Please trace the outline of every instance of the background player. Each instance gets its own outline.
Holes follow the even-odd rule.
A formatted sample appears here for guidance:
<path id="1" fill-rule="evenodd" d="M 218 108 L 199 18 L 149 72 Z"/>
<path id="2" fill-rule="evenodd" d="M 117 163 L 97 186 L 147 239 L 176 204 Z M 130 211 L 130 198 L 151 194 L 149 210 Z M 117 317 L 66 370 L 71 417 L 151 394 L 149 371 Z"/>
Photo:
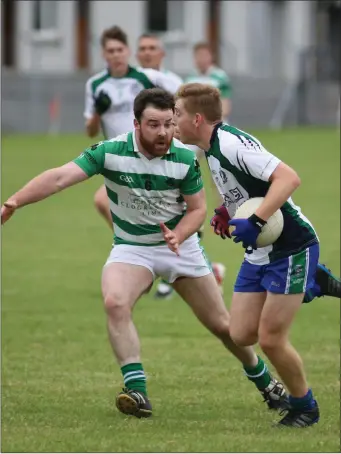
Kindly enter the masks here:
<path id="1" fill-rule="evenodd" d="M 100 133 L 101 129 L 106 140 L 131 130 L 133 126 L 133 102 L 137 94 L 144 88 L 160 87 L 174 93 L 181 84 L 181 78 L 169 77 L 165 74 L 154 69 L 136 68 L 129 65 L 130 52 L 127 35 L 121 28 L 115 26 L 103 31 L 101 38 L 101 42 L 103 57 L 107 65 L 106 69 L 90 78 L 86 84 L 86 91 L 84 116 L 86 120 L 86 130 L 89 137 L 94 137 Z M 95 195 L 94 202 L 98 211 L 112 229 L 112 223 L 105 186 L 103 184 Z"/>
<path id="2" fill-rule="evenodd" d="M 113 351 L 121 368 L 125 388 L 117 397 L 117 407 L 121 412 L 139 417 L 150 417 L 153 409 L 147 396 L 146 378 L 141 361 L 139 339 L 132 318 L 132 310 L 137 300 L 150 289 L 154 278 L 160 275 L 167 278 L 206 328 L 216 335 L 243 365 L 246 375 L 258 388 L 270 408 L 287 408 L 287 399 L 283 386 L 271 376 L 264 362 L 256 355 L 251 347 L 238 347 L 231 341 L 229 333 L 229 316 L 216 282 L 210 270 L 196 233 L 205 218 L 206 206 L 199 165 L 194 154 L 173 136 L 174 96 L 162 90 L 153 89 L 140 92 L 134 103 L 135 131 L 121 135 L 112 140 L 101 142 L 87 149 L 77 158 L 61 167 L 49 170 L 38 176 L 7 200 L 1 209 L 1 223 L 6 222 L 18 208 L 44 199 L 68 187 L 86 180 L 97 173 L 104 176 L 110 202 L 110 208 L 115 226 L 115 244 L 104 267 L 102 277 L 102 292 L 107 316 L 109 337 Z M 226 391 L 221 391 L 221 399 L 226 395 Z"/>
<path id="3" fill-rule="evenodd" d="M 176 74 L 166 69 L 163 65 L 163 60 L 165 57 L 165 53 L 162 42 L 158 36 L 151 34 L 144 34 L 139 37 L 138 42 L 138 47 L 136 57 L 141 68 L 147 69 L 150 68 L 159 71 L 163 72 L 167 77 L 173 80 L 175 85 L 181 85 L 184 81 Z"/>
<path id="4" fill-rule="evenodd" d="M 202 83 L 211 85 L 219 89 L 222 102 L 222 120 L 226 122 L 231 112 L 231 99 L 232 89 L 230 79 L 225 71 L 214 64 L 214 56 L 209 44 L 205 42 L 199 42 L 193 46 L 193 56 L 196 69 L 185 81 L 187 83 Z"/>

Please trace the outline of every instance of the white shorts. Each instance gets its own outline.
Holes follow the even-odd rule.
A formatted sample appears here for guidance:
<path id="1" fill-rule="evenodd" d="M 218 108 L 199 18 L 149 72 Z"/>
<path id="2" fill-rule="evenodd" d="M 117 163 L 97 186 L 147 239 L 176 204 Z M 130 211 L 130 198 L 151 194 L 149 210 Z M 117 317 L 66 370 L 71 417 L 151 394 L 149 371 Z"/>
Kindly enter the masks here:
<path id="1" fill-rule="evenodd" d="M 151 246 L 138 246 L 122 244 L 113 247 L 105 265 L 112 263 L 123 263 L 143 266 L 152 272 L 154 279 L 161 277 L 168 282 L 173 283 L 178 277 L 188 277 L 195 278 L 204 276 L 211 273 L 211 268 L 203 249 L 200 245 L 197 233 L 182 243 L 179 249 L 179 256 L 172 252 L 167 245 Z"/>

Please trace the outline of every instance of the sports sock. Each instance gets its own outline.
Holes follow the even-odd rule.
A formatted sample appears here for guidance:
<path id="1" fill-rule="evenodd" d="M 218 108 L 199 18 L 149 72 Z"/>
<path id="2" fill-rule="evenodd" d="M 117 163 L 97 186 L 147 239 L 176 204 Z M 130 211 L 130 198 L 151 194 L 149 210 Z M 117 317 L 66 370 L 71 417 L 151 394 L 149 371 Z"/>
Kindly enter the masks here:
<path id="1" fill-rule="evenodd" d="M 302 409 L 303 410 L 310 410 L 316 406 L 316 402 L 314 399 L 313 394 L 311 389 L 308 389 L 308 391 L 304 396 L 300 398 L 294 397 L 290 395 L 289 398 L 289 402 L 292 408 L 296 410 Z"/>
<path id="2" fill-rule="evenodd" d="M 266 365 L 262 359 L 258 356 L 258 364 L 254 367 L 250 367 L 244 366 L 244 370 L 246 375 L 248 379 L 255 383 L 256 387 L 260 390 L 263 390 L 268 387 L 271 381 L 271 376 Z"/>
<path id="3" fill-rule="evenodd" d="M 141 392 L 147 395 L 146 386 L 146 377 L 141 363 L 131 363 L 121 367 L 121 371 L 123 376 L 124 384 L 127 388 Z"/>
<path id="4" fill-rule="evenodd" d="M 321 288 L 315 281 L 314 286 L 312 289 L 306 291 L 303 302 L 306 303 L 307 303 L 311 302 L 314 298 L 323 296 L 321 290 Z"/>

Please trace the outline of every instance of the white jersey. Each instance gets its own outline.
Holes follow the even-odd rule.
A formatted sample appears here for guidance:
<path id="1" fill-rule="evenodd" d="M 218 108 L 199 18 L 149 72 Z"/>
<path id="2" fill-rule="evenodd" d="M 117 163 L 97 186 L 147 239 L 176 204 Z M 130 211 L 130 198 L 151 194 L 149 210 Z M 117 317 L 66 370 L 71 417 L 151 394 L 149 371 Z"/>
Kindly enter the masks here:
<path id="1" fill-rule="evenodd" d="M 276 157 L 267 151 L 257 139 L 243 131 L 224 123 L 220 123 L 216 127 L 212 135 L 210 148 L 206 155 L 213 179 L 224 201 L 225 206 L 231 218 L 235 215 L 236 209 L 251 197 L 264 197 L 270 186 L 270 177 L 281 161 Z M 254 264 L 264 265 L 274 261 L 300 252 L 318 241 L 317 235 L 310 221 L 304 216 L 299 207 L 294 204 L 290 197 L 281 208 L 284 219 L 284 228 L 280 237 L 273 245 L 255 250 L 250 254 L 245 254 L 245 259 Z"/>
<path id="2" fill-rule="evenodd" d="M 95 114 L 94 99 L 102 90 L 111 98 L 111 108 L 101 116 L 102 129 L 105 137 L 110 138 L 115 137 L 132 129 L 134 117 L 133 110 L 134 99 L 140 91 L 146 88 L 160 87 L 172 93 L 175 93 L 183 81 L 174 74 L 167 71 L 162 72 L 151 69 L 135 68 L 130 66 L 126 75 L 122 77 L 112 77 L 107 69 L 93 76 L 87 81 L 86 86 L 84 118 L 89 119 Z"/>

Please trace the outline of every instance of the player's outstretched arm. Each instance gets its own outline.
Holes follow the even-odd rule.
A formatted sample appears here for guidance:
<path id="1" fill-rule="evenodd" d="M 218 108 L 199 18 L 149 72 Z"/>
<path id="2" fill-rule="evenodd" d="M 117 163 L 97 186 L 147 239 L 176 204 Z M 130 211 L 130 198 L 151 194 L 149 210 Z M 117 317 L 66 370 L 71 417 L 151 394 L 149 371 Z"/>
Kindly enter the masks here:
<path id="1" fill-rule="evenodd" d="M 206 202 L 204 189 L 202 189 L 194 195 L 183 195 L 185 201 L 187 206 L 186 209 L 186 213 L 176 227 L 172 230 L 168 229 L 165 224 L 161 223 L 161 229 L 163 233 L 165 241 L 167 242 L 169 248 L 179 256 L 179 246 L 188 238 L 199 230 L 205 220 L 206 214 Z"/>
<path id="2" fill-rule="evenodd" d="M 42 200 L 73 185 L 82 182 L 90 177 L 76 164 L 72 162 L 70 162 L 60 167 L 51 169 L 50 169 L 37 176 L 29 182 L 21 189 L 10 197 L 4 204 L 1 209 L 1 224 L 7 222 L 14 213 L 16 209 Z"/>
<path id="3" fill-rule="evenodd" d="M 288 200 L 296 189 L 300 186 L 301 180 L 295 171 L 285 163 L 281 162 L 269 177 L 271 184 L 262 204 L 260 206 L 255 213 L 258 217 L 266 221 Z"/>

